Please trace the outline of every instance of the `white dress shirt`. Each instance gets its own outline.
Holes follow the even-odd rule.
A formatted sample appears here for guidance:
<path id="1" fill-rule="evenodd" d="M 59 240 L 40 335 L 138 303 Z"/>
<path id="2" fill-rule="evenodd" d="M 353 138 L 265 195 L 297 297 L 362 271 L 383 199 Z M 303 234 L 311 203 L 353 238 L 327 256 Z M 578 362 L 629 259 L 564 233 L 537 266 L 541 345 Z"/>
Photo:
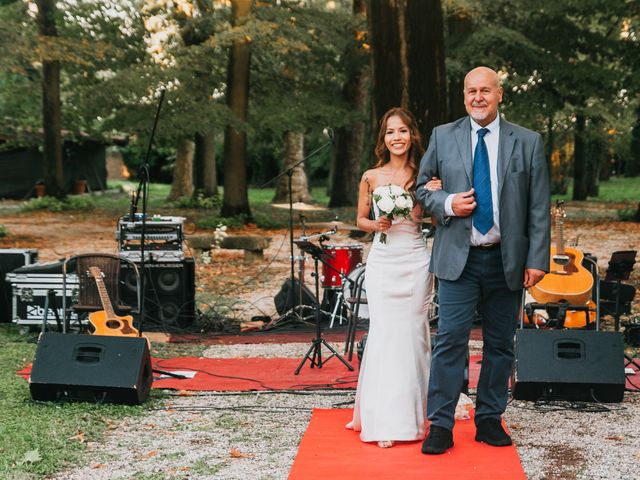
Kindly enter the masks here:
<path id="1" fill-rule="evenodd" d="M 497 170 L 500 123 L 499 113 L 494 120 L 485 127 L 481 126 L 470 117 L 471 127 L 471 150 L 474 155 L 478 140 L 477 131 L 482 128 L 487 128 L 489 131 L 485 134 L 484 138 L 488 153 L 490 170 L 491 189 L 494 225 L 487 233 L 483 235 L 473 226 L 471 236 L 471 245 L 484 245 L 500 242 L 499 213 L 498 194 L 498 181 Z M 449 216 L 456 216 L 452 208 L 452 202 L 455 194 L 450 194 L 445 201 L 445 214 Z"/>

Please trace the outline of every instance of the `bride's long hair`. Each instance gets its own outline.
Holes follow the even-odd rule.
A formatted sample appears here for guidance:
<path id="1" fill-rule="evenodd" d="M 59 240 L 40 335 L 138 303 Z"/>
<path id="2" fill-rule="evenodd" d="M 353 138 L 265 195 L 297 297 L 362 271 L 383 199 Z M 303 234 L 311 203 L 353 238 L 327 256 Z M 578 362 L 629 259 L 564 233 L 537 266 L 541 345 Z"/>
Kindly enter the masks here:
<path id="1" fill-rule="evenodd" d="M 388 119 L 393 116 L 397 116 L 406 124 L 409 129 L 411 142 L 411 146 L 408 153 L 408 164 L 412 172 L 410 180 L 404 186 L 408 191 L 414 190 L 418 172 L 418 163 L 424 152 L 420 133 L 414 116 L 406 109 L 399 107 L 393 107 L 385 113 L 380 122 L 380 127 L 374 152 L 377 160 L 374 168 L 381 167 L 390 161 L 390 153 L 387 148 L 385 142 L 385 137 Z"/>

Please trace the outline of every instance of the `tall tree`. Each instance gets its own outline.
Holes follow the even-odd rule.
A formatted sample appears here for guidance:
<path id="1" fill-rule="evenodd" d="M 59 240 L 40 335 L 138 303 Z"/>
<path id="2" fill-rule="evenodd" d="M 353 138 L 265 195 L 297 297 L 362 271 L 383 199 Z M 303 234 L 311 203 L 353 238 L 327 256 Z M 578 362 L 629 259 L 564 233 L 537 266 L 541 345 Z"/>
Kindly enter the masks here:
<path id="1" fill-rule="evenodd" d="M 299 132 L 287 131 L 284 135 L 284 146 L 285 144 L 283 169 L 288 170 L 301 161 L 304 157 L 304 135 Z M 309 191 L 306 175 L 304 171 L 304 162 L 294 167 L 291 173 L 291 198 L 292 202 L 308 202 L 311 198 Z M 273 202 L 278 203 L 289 201 L 288 175 L 283 175 L 278 181 Z"/>
<path id="2" fill-rule="evenodd" d="M 373 101 L 375 126 L 390 107 L 401 106 L 411 111 L 415 116 L 425 140 L 429 138 L 432 128 L 446 121 L 446 91 L 443 19 L 440 0 L 369 0 L 369 29 L 372 41 L 373 57 Z"/>
<path id="3" fill-rule="evenodd" d="M 625 176 L 630 177 L 635 177 L 640 175 L 640 105 L 638 105 L 635 110 L 636 114 L 636 122 L 632 129 L 631 140 L 631 157 L 626 166 L 625 171 Z M 639 207 L 639 213 L 640 211 L 640 205 Z"/>
<path id="4" fill-rule="evenodd" d="M 215 141 L 216 137 L 214 129 L 210 129 L 203 133 L 196 133 L 195 138 L 194 173 L 194 185 L 197 189 L 202 191 L 205 196 L 218 196 L 218 186 L 216 166 L 216 158 Z"/>
<path id="5" fill-rule="evenodd" d="M 190 197 L 193 192 L 193 177 L 192 179 L 194 153 L 195 145 L 194 141 L 188 138 L 183 138 L 178 143 L 172 184 L 168 200 L 176 200 L 182 197 Z"/>
<path id="6" fill-rule="evenodd" d="M 365 132 L 366 128 L 365 121 L 368 106 L 370 74 L 369 60 L 369 52 L 364 31 L 366 24 L 366 0 L 353 0 L 353 13 L 356 20 L 354 36 L 354 41 L 349 47 L 347 54 L 350 71 L 342 92 L 345 103 L 350 106 L 351 110 L 359 115 L 351 124 L 338 128 L 335 132 L 335 149 L 332 158 L 332 167 L 330 171 L 330 195 L 329 208 L 352 206 L 357 205 L 357 197 L 360 167 L 363 157 Z"/>
<path id="7" fill-rule="evenodd" d="M 244 35 L 234 41 L 230 50 L 227 87 L 227 103 L 236 120 L 235 124 L 230 125 L 225 129 L 224 152 L 224 191 L 221 215 L 226 217 L 238 215 L 244 215 L 248 221 L 251 217 L 251 211 L 249 207 L 246 165 L 247 137 L 245 124 L 248 112 L 249 84 L 251 49 L 250 39 Z M 241 27 L 247 22 L 252 10 L 252 0 L 232 0 L 232 23 L 234 27 Z"/>
<path id="8" fill-rule="evenodd" d="M 44 134 L 43 157 L 44 161 L 43 170 L 45 181 L 49 194 L 59 196 L 64 194 L 64 177 L 62 157 L 60 82 L 60 61 L 50 52 L 55 52 L 55 40 L 58 35 L 56 25 L 56 0 L 37 0 L 36 4 L 38 8 L 37 21 L 38 30 L 42 38 L 41 51 L 43 56 L 42 61 L 42 91 L 43 97 L 42 120 L 42 126 Z"/>
<path id="9" fill-rule="evenodd" d="M 199 131 L 195 133 L 195 150 L 193 162 L 194 170 L 194 185 L 198 191 L 207 196 L 218 196 L 215 147 L 215 125 L 205 123 Z M 212 0 L 196 0 L 190 9 L 180 8 L 174 13 L 174 17 L 180 25 L 180 35 L 186 47 L 199 46 L 213 38 L 215 33 L 214 6 Z M 207 103 L 207 99 L 211 96 L 210 90 L 216 85 L 215 76 L 212 72 L 213 67 L 196 69 L 194 73 L 194 88 L 201 90 L 203 103 Z"/>

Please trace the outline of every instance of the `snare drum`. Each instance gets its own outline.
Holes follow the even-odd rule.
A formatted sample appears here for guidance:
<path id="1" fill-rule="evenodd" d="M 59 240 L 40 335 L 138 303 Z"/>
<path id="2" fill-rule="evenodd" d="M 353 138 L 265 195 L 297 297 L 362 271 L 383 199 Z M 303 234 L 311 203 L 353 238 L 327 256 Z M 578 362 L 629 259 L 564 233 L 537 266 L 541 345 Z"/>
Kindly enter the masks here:
<path id="1" fill-rule="evenodd" d="M 327 263 L 322 265 L 322 288 L 340 289 L 342 286 L 342 280 L 338 272 L 346 276 L 355 269 L 357 265 L 362 263 L 362 256 L 363 246 L 358 244 L 340 245 L 332 245 L 326 244 L 321 248 L 332 257 Z"/>

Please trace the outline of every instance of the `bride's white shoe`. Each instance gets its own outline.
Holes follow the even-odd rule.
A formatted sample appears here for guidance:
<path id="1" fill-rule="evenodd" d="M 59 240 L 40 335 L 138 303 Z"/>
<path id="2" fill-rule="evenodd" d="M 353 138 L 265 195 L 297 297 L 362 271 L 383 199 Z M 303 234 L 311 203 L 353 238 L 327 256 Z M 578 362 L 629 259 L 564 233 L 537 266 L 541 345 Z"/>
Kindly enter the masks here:
<path id="1" fill-rule="evenodd" d="M 378 443 L 377 443 L 380 448 L 389 448 L 394 446 L 394 442 L 390 440 L 386 440 L 384 441 L 378 441 Z"/>
<path id="2" fill-rule="evenodd" d="M 354 423 L 355 422 L 351 421 L 345 425 L 345 428 L 352 430 L 354 429 Z"/>

